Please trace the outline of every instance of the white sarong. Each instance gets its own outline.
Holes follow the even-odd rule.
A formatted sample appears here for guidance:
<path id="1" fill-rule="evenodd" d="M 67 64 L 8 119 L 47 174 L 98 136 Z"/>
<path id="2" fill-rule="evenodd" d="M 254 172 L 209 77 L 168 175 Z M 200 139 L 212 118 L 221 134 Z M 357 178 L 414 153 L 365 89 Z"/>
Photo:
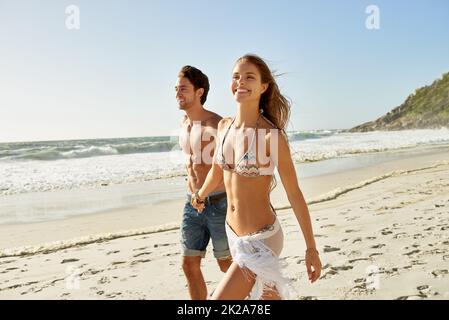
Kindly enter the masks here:
<path id="1" fill-rule="evenodd" d="M 295 292 L 290 284 L 290 280 L 283 275 L 283 269 L 287 266 L 285 262 L 280 260 L 279 256 L 282 250 L 283 244 L 283 232 L 277 217 L 274 224 L 258 232 L 253 233 L 249 235 L 239 237 L 226 222 L 225 226 L 231 253 L 234 262 L 236 262 L 243 271 L 250 270 L 255 276 L 255 283 L 248 299 L 254 300 L 258 300 L 262 297 L 263 293 L 272 290 L 276 290 L 281 298 L 281 299 L 286 300 L 294 298 Z M 247 276 L 251 273 L 245 273 Z"/>

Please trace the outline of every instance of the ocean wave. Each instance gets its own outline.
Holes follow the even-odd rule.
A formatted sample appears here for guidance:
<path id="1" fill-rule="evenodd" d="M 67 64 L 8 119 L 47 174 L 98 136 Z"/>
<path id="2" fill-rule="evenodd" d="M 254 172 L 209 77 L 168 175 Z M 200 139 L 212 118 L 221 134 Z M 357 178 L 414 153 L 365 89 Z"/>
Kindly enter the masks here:
<path id="1" fill-rule="evenodd" d="M 111 155 L 146 153 L 161 152 L 167 152 L 179 149 L 177 141 L 155 141 L 153 142 L 141 142 L 139 143 L 133 142 L 117 144 L 93 145 L 79 145 L 69 146 L 65 145 L 55 146 L 45 146 L 30 148 L 0 150 L 0 160 L 37 160 L 46 161 L 66 159 L 84 158 Z"/>
<path id="2" fill-rule="evenodd" d="M 311 139 L 319 139 L 325 137 L 331 136 L 337 132 L 336 130 L 313 130 L 311 131 L 306 131 L 288 132 L 287 135 L 289 139 L 289 141 L 299 141 Z"/>

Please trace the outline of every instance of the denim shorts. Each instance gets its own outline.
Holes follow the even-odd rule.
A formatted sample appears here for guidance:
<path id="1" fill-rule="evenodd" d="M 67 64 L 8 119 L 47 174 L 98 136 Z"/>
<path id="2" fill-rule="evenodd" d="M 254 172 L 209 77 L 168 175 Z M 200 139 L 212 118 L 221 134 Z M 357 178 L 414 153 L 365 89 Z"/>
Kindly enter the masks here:
<path id="1" fill-rule="evenodd" d="M 227 208 L 227 198 L 226 197 L 213 204 L 206 205 L 202 213 L 198 213 L 196 209 L 191 206 L 190 199 L 185 203 L 181 228 L 181 243 L 183 256 L 199 256 L 204 258 L 206 253 L 206 249 L 211 238 L 212 241 L 214 257 L 218 259 L 225 259 L 230 257 L 229 247 L 225 227 Z"/>

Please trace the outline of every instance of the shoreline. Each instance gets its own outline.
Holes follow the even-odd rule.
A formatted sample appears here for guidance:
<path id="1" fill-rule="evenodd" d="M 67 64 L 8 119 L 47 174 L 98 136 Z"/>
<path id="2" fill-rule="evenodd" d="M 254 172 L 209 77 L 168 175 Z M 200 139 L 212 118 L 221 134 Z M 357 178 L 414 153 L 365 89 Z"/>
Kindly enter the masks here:
<path id="1" fill-rule="evenodd" d="M 57 220 L 63 220 L 88 215 L 100 214 L 118 210 L 125 210 L 138 207 L 164 204 L 183 199 L 186 191 L 186 175 L 167 178 L 155 179 L 143 182 L 135 182 L 96 187 L 84 187 L 72 189 L 33 192 L 8 195 L 0 197 L 0 210 L 2 214 L 0 225 L 12 225 L 49 222 Z M 294 163 L 300 181 L 305 179 L 351 171 L 355 169 L 363 168 L 410 157 L 435 154 L 449 150 L 449 144 L 436 144 L 417 147 L 341 156 L 324 160 L 300 163 Z"/>
<path id="2" fill-rule="evenodd" d="M 184 192 L 179 199 L 161 201 L 154 204 L 107 210 L 99 213 L 73 216 L 64 219 L 31 223 L 9 224 L 0 224 L 0 257 L 10 250 L 8 249 L 30 247 L 24 251 L 35 252 L 37 247 L 43 246 L 43 251 L 56 246 L 66 247 L 66 243 L 89 243 L 96 242 L 91 239 L 111 239 L 125 234 L 132 235 L 151 233 L 156 230 L 172 229 L 178 227 L 182 217 L 182 207 L 184 203 Z M 433 165 L 442 159 L 449 159 L 449 150 L 439 148 L 427 154 L 419 154 L 407 159 L 402 158 L 366 166 L 318 176 L 299 178 L 300 186 L 306 200 L 310 204 L 322 202 L 323 198 L 329 198 L 328 201 L 347 189 L 351 190 L 370 181 L 374 182 L 398 170 L 412 170 Z M 290 208 L 282 183 L 278 180 L 278 184 L 271 194 L 273 206 L 279 211 L 279 215 L 283 215 L 283 211 Z"/>

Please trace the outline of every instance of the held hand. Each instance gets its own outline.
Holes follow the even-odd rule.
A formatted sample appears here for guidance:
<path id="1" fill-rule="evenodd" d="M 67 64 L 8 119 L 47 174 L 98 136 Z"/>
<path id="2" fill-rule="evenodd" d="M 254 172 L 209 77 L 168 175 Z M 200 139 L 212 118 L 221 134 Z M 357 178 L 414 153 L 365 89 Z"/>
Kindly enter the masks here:
<path id="1" fill-rule="evenodd" d="M 204 200 L 201 200 L 198 195 L 198 193 L 196 193 L 192 195 L 191 200 L 191 204 L 193 208 L 195 208 L 200 214 L 204 210 L 205 206 Z"/>
<path id="2" fill-rule="evenodd" d="M 318 252 L 316 249 L 307 249 L 306 252 L 306 256 L 305 261 L 309 280 L 313 283 L 318 279 L 319 279 L 321 273 L 322 267 Z M 313 266 L 313 271 L 312 269 Z"/>

